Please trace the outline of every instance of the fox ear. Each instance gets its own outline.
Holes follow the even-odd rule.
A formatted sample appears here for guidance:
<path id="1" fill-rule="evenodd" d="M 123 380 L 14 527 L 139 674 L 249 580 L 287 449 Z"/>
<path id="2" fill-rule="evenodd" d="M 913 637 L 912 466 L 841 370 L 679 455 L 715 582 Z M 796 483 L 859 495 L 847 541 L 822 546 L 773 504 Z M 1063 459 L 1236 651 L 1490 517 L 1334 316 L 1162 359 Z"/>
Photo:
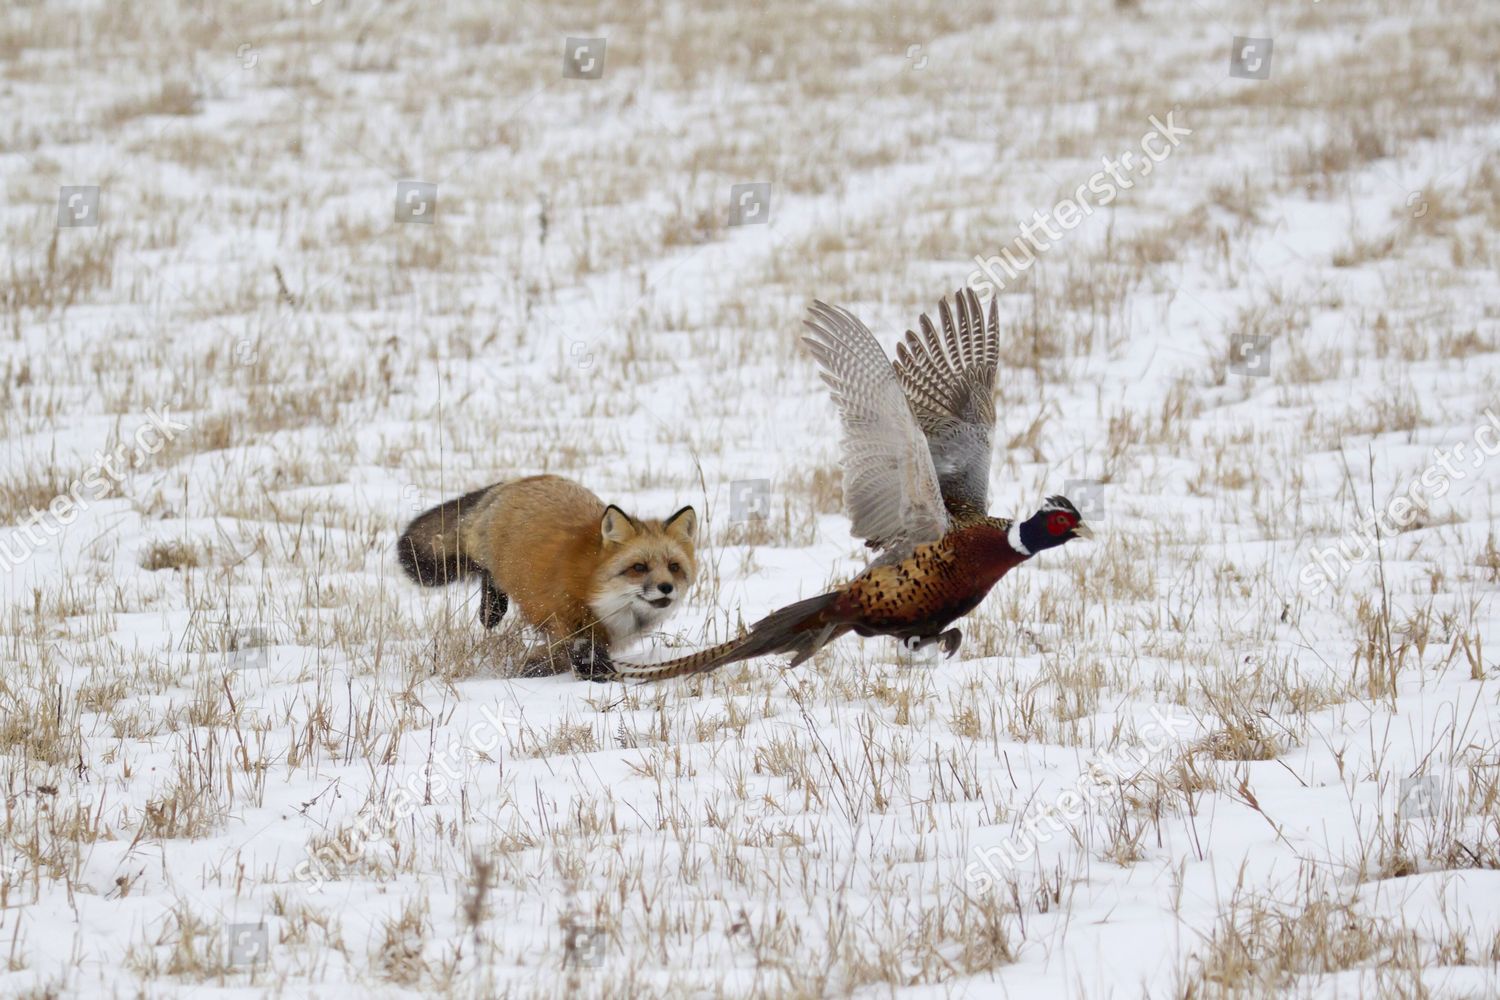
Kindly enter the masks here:
<path id="1" fill-rule="evenodd" d="M 696 513 L 693 507 L 686 506 L 674 513 L 664 522 L 663 527 L 666 532 L 676 535 L 685 541 L 691 542 L 695 536 L 697 521 Z"/>
<path id="2" fill-rule="evenodd" d="M 611 504 L 605 511 L 601 520 L 601 534 L 603 542 L 611 544 L 620 544 L 630 540 L 637 532 L 637 527 L 632 519 L 619 508 Z"/>

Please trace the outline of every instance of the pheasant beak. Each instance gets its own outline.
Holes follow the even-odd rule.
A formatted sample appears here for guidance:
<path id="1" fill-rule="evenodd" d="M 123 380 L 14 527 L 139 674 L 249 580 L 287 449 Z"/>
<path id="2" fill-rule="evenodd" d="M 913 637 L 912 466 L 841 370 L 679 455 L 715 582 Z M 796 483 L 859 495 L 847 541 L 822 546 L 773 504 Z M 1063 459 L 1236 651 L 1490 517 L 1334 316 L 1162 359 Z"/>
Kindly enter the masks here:
<path id="1" fill-rule="evenodd" d="M 1086 523 L 1080 520 L 1072 528 L 1072 534 L 1076 537 L 1091 540 L 1095 539 L 1095 533 Z"/>

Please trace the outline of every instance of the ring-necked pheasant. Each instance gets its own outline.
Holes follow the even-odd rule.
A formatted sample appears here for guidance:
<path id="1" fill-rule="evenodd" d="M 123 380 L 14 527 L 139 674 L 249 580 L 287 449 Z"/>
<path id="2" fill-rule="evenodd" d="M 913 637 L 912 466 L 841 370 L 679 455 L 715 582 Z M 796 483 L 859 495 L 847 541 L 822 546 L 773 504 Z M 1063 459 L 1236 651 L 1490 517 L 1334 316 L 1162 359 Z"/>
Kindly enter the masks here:
<path id="1" fill-rule="evenodd" d="M 908 331 L 892 365 L 868 328 L 848 311 L 816 301 L 810 310 L 808 344 L 837 407 L 841 421 L 845 502 L 855 536 L 884 553 L 864 572 L 838 589 L 785 607 L 756 622 L 744 636 L 692 655 L 656 664 L 614 663 L 620 676 L 654 680 L 708 671 L 724 664 L 763 655 L 794 653 L 793 667 L 842 634 L 894 636 L 913 651 L 938 642 L 949 657 L 957 650 L 963 635 L 949 624 L 973 610 L 1003 575 L 1036 553 L 1091 534 L 1074 505 L 1062 496 L 1049 497 L 1042 508 L 1022 522 L 986 516 L 988 478 L 994 421 L 993 391 L 999 359 L 998 313 L 992 302 L 987 322 L 972 289 L 958 294 L 956 312 L 940 303 L 941 331 L 923 314 L 920 333 Z"/>

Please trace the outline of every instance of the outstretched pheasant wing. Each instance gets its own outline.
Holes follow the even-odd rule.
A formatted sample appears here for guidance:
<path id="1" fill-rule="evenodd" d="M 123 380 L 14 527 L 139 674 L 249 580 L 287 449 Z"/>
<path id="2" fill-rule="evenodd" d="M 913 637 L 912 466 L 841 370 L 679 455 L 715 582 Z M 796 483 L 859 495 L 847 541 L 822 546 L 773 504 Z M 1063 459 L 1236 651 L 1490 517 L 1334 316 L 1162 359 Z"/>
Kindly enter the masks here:
<path id="1" fill-rule="evenodd" d="M 839 413 L 842 429 L 844 496 L 854 535 L 902 559 L 914 546 L 939 539 L 948 529 L 948 519 L 927 439 L 919 426 L 892 365 L 868 328 L 848 311 L 815 300 L 805 324 L 812 334 L 803 339 L 818 363 Z"/>
<path id="2" fill-rule="evenodd" d="M 924 314 L 920 320 L 921 332 L 909 331 L 897 346 L 896 371 L 911 408 L 926 437 L 944 502 L 950 507 L 966 508 L 981 514 L 987 510 L 988 483 L 995 413 L 993 395 L 999 360 L 999 338 L 996 302 L 992 301 L 987 322 L 975 293 L 966 287 L 956 295 L 956 314 L 944 299 L 939 305 L 941 330 Z"/>

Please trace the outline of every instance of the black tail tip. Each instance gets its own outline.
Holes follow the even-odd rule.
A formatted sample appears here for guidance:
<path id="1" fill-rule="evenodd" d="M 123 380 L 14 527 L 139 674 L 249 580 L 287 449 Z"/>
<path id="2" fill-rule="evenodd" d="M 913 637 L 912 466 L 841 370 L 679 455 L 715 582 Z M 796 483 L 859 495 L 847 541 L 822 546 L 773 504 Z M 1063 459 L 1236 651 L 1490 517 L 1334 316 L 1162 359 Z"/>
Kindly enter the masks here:
<path id="1" fill-rule="evenodd" d="M 451 580 L 446 567 L 434 557 L 430 550 L 420 545 L 408 534 L 403 534 L 397 543 L 397 556 L 399 564 L 410 579 L 420 585 L 432 587 L 443 586 Z"/>

